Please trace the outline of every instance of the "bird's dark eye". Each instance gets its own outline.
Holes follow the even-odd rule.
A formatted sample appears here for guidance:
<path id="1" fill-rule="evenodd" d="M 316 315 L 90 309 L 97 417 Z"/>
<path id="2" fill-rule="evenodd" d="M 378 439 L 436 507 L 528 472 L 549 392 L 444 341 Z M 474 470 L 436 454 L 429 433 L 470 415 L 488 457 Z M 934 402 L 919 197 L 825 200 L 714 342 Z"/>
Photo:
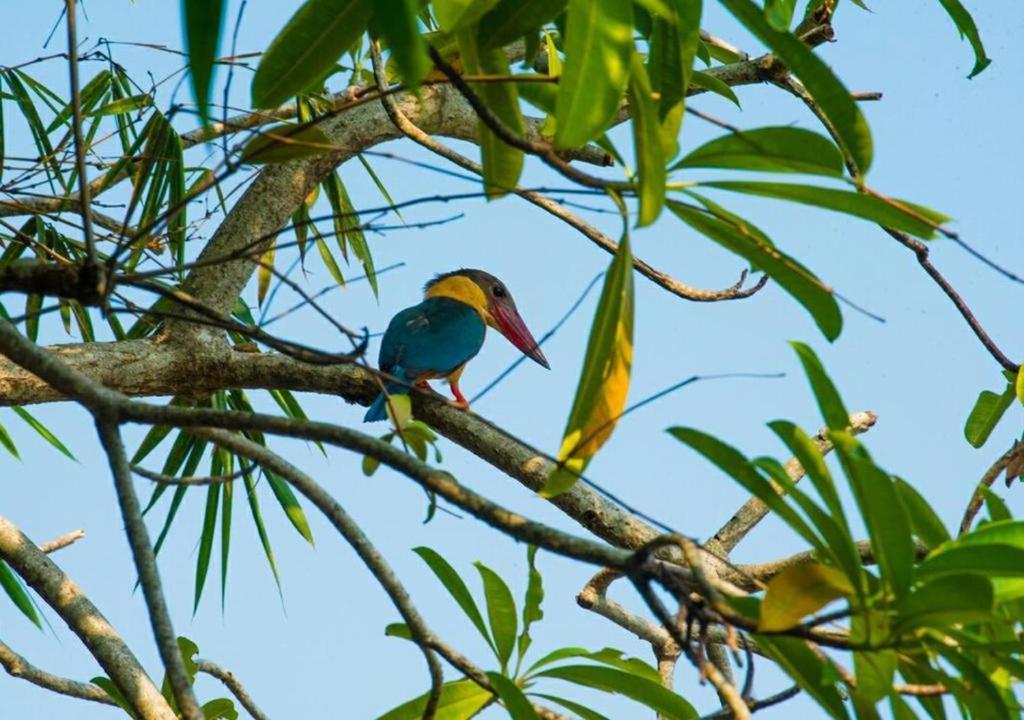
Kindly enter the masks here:
<path id="1" fill-rule="evenodd" d="M 495 297 L 500 298 L 506 297 L 507 293 L 504 287 L 500 285 L 493 286 L 492 292 Z"/>

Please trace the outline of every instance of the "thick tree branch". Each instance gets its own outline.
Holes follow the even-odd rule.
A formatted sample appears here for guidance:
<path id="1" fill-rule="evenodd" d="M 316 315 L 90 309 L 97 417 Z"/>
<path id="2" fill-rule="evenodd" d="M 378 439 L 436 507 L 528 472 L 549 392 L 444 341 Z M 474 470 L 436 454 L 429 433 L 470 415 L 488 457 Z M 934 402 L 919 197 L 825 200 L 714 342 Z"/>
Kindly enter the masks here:
<path id="1" fill-rule="evenodd" d="M 80 639 L 114 683 L 125 699 L 144 720 L 176 720 L 175 714 L 134 655 L 116 631 L 73 581 L 9 520 L 0 515 L 0 556 L 65 622 Z"/>

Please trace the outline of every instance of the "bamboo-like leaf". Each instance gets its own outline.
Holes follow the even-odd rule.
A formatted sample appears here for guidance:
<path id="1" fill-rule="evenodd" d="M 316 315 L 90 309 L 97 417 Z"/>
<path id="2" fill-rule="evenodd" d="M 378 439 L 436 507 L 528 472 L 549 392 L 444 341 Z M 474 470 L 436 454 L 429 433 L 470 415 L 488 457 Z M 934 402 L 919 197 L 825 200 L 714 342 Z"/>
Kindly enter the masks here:
<path id="1" fill-rule="evenodd" d="M 790 343 L 799 359 L 810 384 L 824 419 L 829 429 L 836 431 L 845 431 L 849 424 L 849 414 L 836 387 L 827 374 L 819 358 L 807 344 L 795 341 Z"/>
<path id="2" fill-rule="evenodd" d="M 673 166 L 673 170 L 692 167 L 709 168 L 722 168 L 774 172 L 806 173 L 841 177 L 844 168 L 842 155 L 831 140 L 819 134 L 796 127 L 777 126 L 751 129 L 722 136 L 700 146 L 689 153 Z"/>
<path id="3" fill-rule="evenodd" d="M 499 673 L 488 671 L 487 676 L 500 697 L 511 720 L 540 720 L 539 716 L 526 696 L 514 681 Z"/>
<path id="4" fill-rule="evenodd" d="M 569 0 L 565 46 L 565 65 L 558 92 L 556 142 L 559 147 L 579 147 L 602 133 L 617 111 L 629 78 L 630 59 L 633 51 L 633 12 L 630 0 L 603 0 L 599 3 L 588 0 Z"/>
<path id="5" fill-rule="evenodd" d="M 82 87 L 79 94 L 80 109 L 86 114 L 91 114 L 94 107 L 108 91 L 112 80 L 112 76 L 109 70 L 102 70 Z M 47 133 L 52 132 L 63 124 L 67 124 L 72 117 L 73 111 L 70 101 L 60 111 L 46 128 Z"/>
<path id="6" fill-rule="evenodd" d="M 896 492 L 904 507 L 914 535 L 929 548 L 937 547 L 950 540 L 951 536 L 939 517 L 924 497 L 910 485 L 901 479 L 897 477 L 894 482 Z"/>
<path id="7" fill-rule="evenodd" d="M 684 698 L 661 686 L 658 682 L 616 668 L 587 665 L 569 665 L 554 667 L 537 673 L 536 677 L 547 677 L 559 679 L 606 692 L 621 694 L 642 704 L 658 712 L 668 720 L 690 720 L 697 717 L 696 711 Z"/>
<path id="8" fill-rule="evenodd" d="M 77 462 L 77 460 L 71 452 L 55 435 L 24 408 L 17 406 L 13 406 L 12 410 L 34 430 L 38 434 L 51 445 L 67 457 Z"/>
<path id="9" fill-rule="evenodd" d="M 4 426 L 0 424 L 0 446 L 3 446 L 11 455 L 20 460 L 20 456 L 13 440 Z"/>
<path id="10" fill-rule="evenodd" d="M 758 630 L 764 632 L 788 630 L 798 624 L 807 616 L 819 610 L 834 600 L 853 594 L 854 589 L 845 575 L 836 569 L 817 563 L 791 565 L 770 580 L 761 607 Z"/>
<path id="11" fill-rule="evenodd" d="M 657 103 L 645 68 L 639 54 L 634 52 L 628 94 L 633 119 L 632 128 L 635 154 L 639 175 L 639 188 L 638 195 L 640 208 L 637 227 L 651 224 L 656 220 L 664 205 L 667 175 Z"/>
<path id="12" fill-rule="evenodd" d="M 265 471 L 265 475 L 275 497 L 296 531 L 311 545 L 315 543 L 307 517 L 287 481 L 272 472 Z"/>
<path id="13" fill-rule="evenodd" d="M 21 581 L 3 560 L 0 560 L 0 587 L 22 614 L 38 627 L 42 627 L 41 621 L 29 594 Z"/>
<path id="14" fill-rule="evenodd" d="M 518 629 L 517 609 L 510 589 L 497 573 L 478 561 L 475 565 L 480 575 L 483 585 L 490 628 L 495 645 L 496 653 L 503 669 L 506 669 L 515 646 Z"/>
<path id="15" fill-rule="evenodd" d="M 252 86 L 252 105 L 258 108 L 275 107 L 311 86 L 332 70 L 337 59 L 353 45 L 365 30 L 374 6 L 373 0 L 307 0 L 278 34 L 264 53 L 254 76 Z"/>
<path id="16" fill-rule="evenodd" d="M 217 520 L 217 513 L 220 497 L 221 485 L 216 483 L 208 486 L 206 506 L 200 540 L 196 569 L 193 614 L 197 611 L 208 572 Z"/>
<path id="17" fill-rule="evenodd" d="M 153 105 L 152 97 L 148 94 L 137 94 L 131 96 L 119 98 L 103 105 L 88 113 L 90 116 L 99 117 L 114 115 L 126 114 L 149 107 Z"/>
<path id="18" fill-rule="evenodd" d="M 872 138 L 867 122 L 847 88 L 839 81 L 828 66 L 803 42 L 788 32 L 781 32 L 773 28 L 765 18 L 763 10 L 750 0 L 722 0 L 722 4 L 750 31 L 769 47 L 803 83 L 832 125 L 843 146 L 854 162 L 857 175 L 862 176 L 869 170 L 872 160 Z"/>
<path id="19" fill-rule="evenodd" d="M 666 158 L 674 156 L 678 148 L 678 136 L 684 115 L 686 94 L 691 82 L 693 61 L 700 39 L 701 0 L 672 0 L 669 4 L 671 18 L 654 17 L 648 60 L 652 88 L 658 97 L 658 115 L 661 128 L 662 144 Z"/>
<path id="20" fill-rule="evenodd" d="M 376 0 L 373 20 L 388 45 L 393 59 L 406 86 L 415 90 L 432 67 L 422 38 L 419 31 L 417 20 L 419 5 L 418 0 Z"/>
<path id="21" fill-rule="evenodd" d="M 562 13 L 566 6 L 568 0 L 501 0 L 479 21 L 481 46 L 485 48 L 501 48 L 522 37 L 534 33 Z"/>
<path id="22" fill-rule="evenodd" d="M 260 258 L 260 263 L 258 267 L 258 291 L 257 298 L 258 306 L 261 307 L 269 290 L 273 276 L 274 262 L 276 246 L 276 239 L 274 239 Z"/>
<path id="23" fill-rule="evenodd" d="M 482 120 L 478 120 L 478 130 L 485 184 L 489 200 L 502 197 L 518 184 L 524 162 L 524 152 L 508 144 L 498 138 Z M 474 88 L 494 115 L 516 135 L 523 136 L 525 129 L 525 124 L 520 107 L 516 83 L 478 83 Z M 458 33 L 459 48 L 463 64 L 467 73 L 486 75 L 510 75 L 506 53 L 500 48 L 481 49 L 476 29 L 467 29 Z"/>
<path id="24" fill-rule="evenodd" d="M 191 82 L 194 96 L 201 119 L 204 125 L 208 122 L 209 103 L 215 66 L 214 62 L 217 56 L 226 5 L 225 0 L 185 0 L 182 4 L 184 16 L 185 44 L 188 53 Z"/>
<path id="25" fill-rule="evenodd" d="M 36 108 L 25 86 L 25 82 L 30 82 L 31 78 L 19 70 L 13 70 L 5 75 L 8 86 L 28 126 L 37 150 L 51 181 L 56 180 L 66 193 L 68 189 L 66 181 L 62 174 L 47 133 Z"/>
<path id="26" fill-rule="evenodd" d="M 669 209 L 694 229 L 747 260 L 773 278 L 795 299 L 809 311 L 818 327 L 828 339 L 832 340 L 839 336 L 842 325 L 842 318 L 837 303 L 830 290 L 812 273 L 805 267 L 773 246 L 765 244 L 763 240 L 743 226 L 714 217 L 676 201 L 668 200 Z"/>
<path id="27" fill-rule="evenodd" d="M 439 554 L 430 548 L 422 546 L 413 550 L 428 566 L 438 579 L 445 587 L 491 648 L 496 649 L 493 641 L 477 605 L 464 582 L 452 566 Z"/>
<path id="28" fill-rule="evenodd" d="M 987 56 L 977 27 L 972 16 L 959 0 L 938 0 L 954 22 L 960 34 L 961 38 L 966 37 L 971 45 L 975 58 L 975 64 L 967 78 L 972 78 L 987 68 L 991 61 Z"/>
<path id="29" fill-rule="evenodd" d="M 629 389 L 633 347 L 634 296 L 632 278 L 632 257 L 628 235 L 624 235 L 616 255 L 606 275 L 586 348 L 582 372 L 558 456 L 558 464 L 547 480 L 541 494 L 546 497 L 552 497 L 566 491 L 574 484 L 593 456 L 610 437 L 625 405 Z"/>
<path id="30" fill-rule="evenodd" d="M 734 90 L 726 83 L 717 77 L 708 73 L 694 69 L 690 79 L 691 85 L 720 96 L 730 101 L 737 107 L 741 107 L 740 101 Z"/>
<path id="31" fill-rule="evenodd" d="M 2 181 L 3 177 L 4 166 L 6 165 L 5 156 L 5 144 L 4 113 L 3 109 L 4 99 L 2 76 L 0 76 L 0 181 Z"/>
<path id="32" fill-rule="evenodd" d="M 230 551 L 231 530 L 233 510 L 234 483 L 228 482 L 223 485 L 221 509 L 221 531 L 220 535 L 221 551 L 220 561 L 221 565 L 221 608 L 223 613 L 225 607 L 228 570 Z M 233 469 L 233 464 L 228 461 L 220 471 L 224 474 L 230 474 Z"/>
<path id="33" fill-rule="evenodd" d="M 43 296 L 37 293 L 31 293 L 26 296 L 25 311 L 25 330 L 26 336 L 35 343 L 38 337 L 40 322 L 40 312 L 42 308 L 43 300 Z"/>

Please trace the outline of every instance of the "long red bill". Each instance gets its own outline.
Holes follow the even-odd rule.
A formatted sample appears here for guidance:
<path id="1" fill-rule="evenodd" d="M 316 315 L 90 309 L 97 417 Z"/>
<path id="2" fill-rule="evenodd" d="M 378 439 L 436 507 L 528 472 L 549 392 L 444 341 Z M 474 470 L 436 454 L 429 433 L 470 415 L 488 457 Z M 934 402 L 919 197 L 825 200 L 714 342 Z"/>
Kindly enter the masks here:
<path id="1" fill-rule="evenodd" d="M 550 369 L 549 364 L 535 339 L 514 307 L 508 307 L 504 305 L 497 305 L 491 308 L 491 313 L 495 320 L 499 330 L 511 343 L 528 357 L 544 367 Z"/>

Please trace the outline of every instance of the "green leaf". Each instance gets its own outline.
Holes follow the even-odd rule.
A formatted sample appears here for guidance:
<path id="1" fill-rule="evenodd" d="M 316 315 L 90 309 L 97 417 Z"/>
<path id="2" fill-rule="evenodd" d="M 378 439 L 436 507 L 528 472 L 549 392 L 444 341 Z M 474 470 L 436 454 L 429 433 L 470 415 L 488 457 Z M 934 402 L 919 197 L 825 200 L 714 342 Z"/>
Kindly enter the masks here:
<path id="1" fill-rule="evenodd" d="M 566 60 L 557 98 L 557 124 L 555 142 L 558 147 L 579 147 L 601 134 L 615 115 L 629 78 L 630 57 L 633 51 L 633 12 L 630 0 L 568 0 L 567 29 L 564 44 Z"/>
<path id="2" fill-rule="evenodd" d="M 230 483 L 223 484 L 221 512 L 221 533 L 220 537 L 221 545 L 221 608 L 224 612 L 226 600 L 227 579 L 230 551 L 231 525 L 233 513 L 233 506 L 234 484 Z M 228 473 L 232 471 L 231 463 L 222 468 L 221 472 Z"/>
<path id="3" fill-rule="evenodd" d="M 213 545 L 221 487 L 219 483 L 208 486 L 206 505 L 197 561 L 195 581 L 193 614 L 197 611 L 208 572 Z"/>
<path id="4" fill-rule="evenodd" d="M 765 272 L 810 312 L 817 325 L 829 340 L 834 340 L 841 331 L 842 319 L 837 303 L 830 290 L 814 274 L 795 260 L 741 226 L 707 214 L 678 202 L 670 200 L 666 203 L 671 211 L 694 229 L 708 237 L 732 252 L 746 259 L 759 269 Z"/>
<path id="5" fill-rule="evenodd" d="M 962 38 L 966 36 L 972 48 L 975 58 L 975 64 L 968 78 L 972 78 L 987 68 L 991 61 L 987 56 L 977 27 L 969 11 L 957 0 L 938 0 L 954 22 Z"/>
<path id="6" fill-rule="evenodd" d="M 88 113 L 91 116 L 98 117 L 130 113 L 150 106 L 153 104 L 151 95 L 145 94 L 139 94 L 131 96 L 117 99 L 103 105 Z"/>
<path id="7" fill-rule="evenodd" d="M 488 48 L 500 48 L 538 29 L 555 19 L 565 8 L 568 0 L 501 0 L 480 20 L 479 31 L 481 47 Z"/>
<path id="8" fill-rule="evenodd" d="M 537 693 L 533 693 L 534 696 L 544 699 L 559 705 L 576 714 L 583 720 L 610 720 L 607 717 L 589 708 L 571 700 L 548 694 Z"/>
<path id="9" fill-rule="evenodd" d="M 788 675 L 835 719 L 845 719 L 849 717 L 834 680 L 835 672 L 828 661 L 820 658 L 811 651 L 804 640 L 791 637 L 757 635 L 756 642 L 768 657 L 776 661 Z"/>
<path id="10" fill-rule="evenodd" d="M 696 148 L 675 164 L 672 169 L 691 168 L 722 168 L 772 172 L 804 173 L 831 176 L 842 176 L 844 168 L 842 155 L 831 140 L 819 134 L 799 128 L 781 126 L 758 128 L 724 135 Z"/>
<path id="11" fill-rule="evenodd" d="M 311 545 L 315 544 L 307 517 L 287 481 L 272 472 L 263 471 L 276 499 L 297 532 Z"/>
<path id="12" fill-rule="evenodd" d="M 701 0 L 672 0 L 669 7 L 670 18 L 655 16 L 649 45 L 648 66 L 652 89 L 657 94 L 658 116 L 661 129 L 661 138 L 664 155 L 669 158 L 676 154 L 678 147 L 677 139 L 684 115 L 686 94 L 691 82 L 693 61 L 700 39 Z"/>
<path id="13" fill-rule="evenodd" d="M 652 680 L 616 668 L 587 665 L 569 665 L 550 668 L 538 673 L 535 677 L 548 677 L 561 680 L 611 693 L 622 694 L 658 712 L 668 720 L 687 720 L 698 717 L 696 711 L 686 700 Z"/>
<path id="14" fill-rule="evenodd" d="M 0 586 L 21 613 L 38 627 L 42 627 L 41 622 L 31 598 L 22 582 L 4 561 L 0 559 Z"/>
<path id="15" fill-rule="evenodd" d="M 717 77 L 703 71 L 693 70 L 690 80 L 692 86 L 714 93 L 730 101 L 738 107 L 742 107 L 738 97 L 732 88 L 726 83 Z"/>
<path id="16" fill-rule="evenodd" d="M 450 34 L 473 25 L 497 4 L 497 0 L 434 0 L 433 4 L 434 14 L 442 30 Z"/>
<path id="17" fill-rule="evenodd" d="M 994 492 L 989 488 L 982 485 L 979 488 L 983 495 L 986 507 L 991 521 L 1012 520 L 1012 515 L 1004 501 Z"/>
<path id="18" fill-rule="evenodd" d="M 628 95 L 633 120 L 631 124 L 639 178 L 638 198 L 640 207 L 637 227 L 648 226 L 656 220 L 664 205 L 667 177 L 658 108 L 646 70 L 638 53 L 633 53 Z"/>
<path id="19" fill-rule="evenodd" d="M 439 554 L 431 548 L 420 546 L 412 550 L 420 556 L 449 592 L 460 607 L 490 646 L 497 653 L 496 647 L 493 641 L 481 614 L 467 587 L 461 578 L 451 565 Z"/>
<path id="20" fill-rule="evenodd" d="M 437 712 L 434 716 L 434 720 L 468 720 L 474 716 L 493 699 L 493 695 L 470 680 L 461 680 L 444 684 Z M 424 695 L 403 704 L 380 716 L 377 720 L 420 720 L 423 716 L 429 694 Z"/>
<path id="21" fill-rule="evenodd" d="M 480 574 L 484 590 L 489 622 L 497 656 L 504 670 L 507 666 L 515 646 L 518 629 L 517 609 L 511 591 L 499 575 L 480 562 L 473 563 Z"/>
<path id="22" fill-rule="evenodd" d="M 892 693 L 893 680 L 897 665 L 897 653 L 893 650 L 881 651 L 859 651 L 854 653 L 854 667 L 857 684 L 855 691 L 855 708 L 861 703 L 871 705 L 869 712 L 874 713 L 874 704 Z M 859 718 L 865 718 L 864 713 L 858 709 Z"/>
<path id="23" fill-rule="evenodd" d="M 26 335 L 31 341 L 37 342 L 40 324 L 40 313 L 42 309 L 43 300 L 43 296 L 39 294 L 33 293 L 26 296 L 25 313 L 25 329 Z"/>
<path id="24" fill-rule="evenodd" d="M 941 548 L 921 562 L 917 567 L 917 574 L 921 577 L 929 577 L 943 575 L 973 573 L 994 577 L 1024 577 L 1024 550 L 1008 544 L 982 544 L 955 545 L 946 549 Z"/>
<path id="25" fill-rule="evenodd" d="M 205 720 L 237 720 L 239 714 L 232 700 L 227 698 L 216 698 L 203 704 L 201 708 Z"/>
<path id="26" fill-rule="evenodd" d="M 781 32 L 771 27 L 760 8 L 750 0 L 722 0 L 722 4 L 749 30 L 777 54 L 782 61 L 803 83 L 833 127 L 842 145 L 854 161 L 857 176 L 861 176 L 867 173 L 872 161 L 872 138 L 867 122 L 847 88 L 840 82 L 825 63 L 799 39 L 787 32 Z"/>
<path id="27" fill-rule="evenodd" d="M 610 437 L 625 405 L 629 389 L 633 346 L 634 295 L 632 277 L 632 257 L 628 235 L 622 238 L 617 253 L 605 277 L 584 356 L 584 365 L 558 456 L 558 464 L 549 476 L 540 495 L 553 498 L 572 487 L 593 456 Z"/>
<path id="28" fill-rule="evenodd" d="M 25 409 L 18 406 L 13 406 L 12 410 L 45 440 L 67 457 L 77 462 L 76 458 L 66 446 L 49 430 Z"/>
<path id="29" fill-rule="evenodd" d="M 4 127 L 3 102 L 4 98 L 0 96 L 0 180 L 2 182 L 4 166 L 6 165 L 5 158 L 5 143 L 4 136 L 5 136 Z M 0 95 L 3 95 L 3 86 L 1 81 L 0 84 Z"/>
<path id="30" fill-rule="evenodd" d="M 1005 412 L 1013 402 L 1015 394 L 1014 385 L 1008 384 L 1002 394 L 985 390 L 980 393 L 966 421 L 964 432 L 965 438 L 973 447 L 978 448 L 983 446 L 1002 417 Z"/>
<path id="31" fill-rule="evenodd" d="M 13 440 L 7 430 L 0 424 L 0 444 L 12 455 L 17 459 L 20 459 L 20 456 Z"/>
<path id="32" fill-rule="evenodd" d="M 511 720 L 539 720 L 539 716 L 526 696 L 514 681 L 499 673 L 487 672 L 487 676 L 500 697 Z"/>
<path id="33" fill-rule="evenodd" d="M 90 683 L 100 688 L 120 707 L 131 717 L 135 717 L 135 712 L 133 708 L 124 698 L 114 683 L 108 677 L 99 676 L 91 679 Z"/>
<path id="34" fill-rule="evenodd" d="M 943 628 L 953 625 L 965 625 L 975 621 L 986 621 L 992 618 L 995 602 L 992 582 L 986 577 L 976 574 L 947 574 L 931 579 L 908 595 L 898 607 L 898 618 L 893 632 L 904 632 L 921 627 Z"/>
<path id="35" fill-rule="evenodd" d="M 482 120 L 478 120 L 479 142 L 486 190 L 490 199 L 501 197 L 518 184 L 524 162 L 524 151 L 507 144 L 498 138 Z M 515 83 L 470 83 L 486 104 L 503 124 L 519 137 L 524 135 L 525 127 Z M 458 34 L 459 47 L 463 64 L 468 74 L 510 75 L 507 57 L 502 48 L 483 49 L 479 47 L 477 34 L 472 30 L 465 30 Z"/>
<path id="36" fill-rule="evenodd" d="M 930 505 L 919 492 L 900 478 L 894 478 L 894 484 L 896 492 L 907 514 L 913 534 L 919 538 L 929 549 L 934 548 L 950 540 L 950 534 L 938 516 Z"/>
<path id="37" fill-rule="evenodd" d="M 243 476 L 247 500 L 253 522 L 256 528 L 265 557 L 270 568 L 275 582 L 280 593 L 281 585 L 275 557 L 265 525 L 259 503 L 254 480 L 250 474 Z"/>
<path id="38" fill-rule="evenodd" d="M 247 143 L 241 155 L 240 162 L 258 164 L 279 163 L 323 154 L 335 147 L 331 141 L 317 125 L 308 125 L 280 124 L 265 130 Z"/>
<path id="39" fill-rule="evenodd" d="M 517 642 L 517 651 L 518 665 L 522 664 L 523 659 L 532 641 L 529 631 L 533 623 L 541 620 L 545 616 L 541 607 L 544 598 L 543 579 L 535 564 L 537 546 L 529 545 L 527 551 L 528 579 L 527 588 L 525 592 L 522 614 L 522 631 Z"/>
<path id="40" fill-rule="evenodd" d="M 214 62 L 217 56 L 226 5 L 223 0 L 185 0 L 182 4 L 184 15 L 185 45 L 188 53 L 191 82 L 200 117 L 204 125 L 208 123 L 209 103 L 213 73 L 215 66 Z"/>
<path id="41" fill-rule="evenodd" d="M 1015 391 L 1017 399 L 1024 405 L 1024 363 L 1018 369 L 1018 370 L 1015 382 Z"/>
<path id="42" fill-rule="evenodd" d="M 790 344 L 796 352 L 805 372 L 825 421 L 830 430 L 844 431 L 849 425 L 849 415 L 835 386 L 827 374 L 819 358 L 809 346 L 800 342 L 794 341 Z"/>
<path id="43" fill-rule="evenodd" d="M 787 31 L 791 24 L 796 4 L 796 0 L 765 0 L 765 16 L 769 23 L 775 30 L 783 32 Z"/>
<path id="44" fill-rule="evenodd" d="M 803 563 L 788 567 L 770 580 L 762 603 L 758 629 L 763 632 L 787 630 L 798 624 L 807 616 L 816 612 L 834 600 L 853 594 L 854 590 L 846 576 L 839 571 L 819 563 Z"/>
<path id="45" fill-rule="evenodd" d="M 373 0 L 307 0 L 278 34 L 264 53 L 254 75 L 252 86 L 252 105 L 258 108 L 276 107 L 311 86 L 333 69 L 336 62 L 359 38 L 366 28 L 374 7 Z"/>
<path id="46" fill-rule="evenodd" d="M 411 630 L 407 624 L 403 623 L 391 623 L 385 627 L 385 636 L 391 637 L 395 637 L 407 640 L 413 640 L 413 636 Z"/>
<path id="47" fill-rule="evenodd" d="M 781 199 L 840 212 L 858 217 L 926 239 L 935 237 L 936 232 L 933 226 L 921 218 L 937 223 L 945 216 L 926 208 L 903 201 L 896 200 L 911 211 L 906 212 L 876 197 L 850 191 L 799 184 L 749 181 L 710 181 L 702 185 L 732 192 Z"/>
<path id="48" fill-rule="evenodd" d="M 415 90 L 432 67 L 425 45 L 419 31 L 417 16 L 420 5 L 418 0 L 375 0 L 374 22 L 386 42 L 403 81 L 407 88 Z"/>

